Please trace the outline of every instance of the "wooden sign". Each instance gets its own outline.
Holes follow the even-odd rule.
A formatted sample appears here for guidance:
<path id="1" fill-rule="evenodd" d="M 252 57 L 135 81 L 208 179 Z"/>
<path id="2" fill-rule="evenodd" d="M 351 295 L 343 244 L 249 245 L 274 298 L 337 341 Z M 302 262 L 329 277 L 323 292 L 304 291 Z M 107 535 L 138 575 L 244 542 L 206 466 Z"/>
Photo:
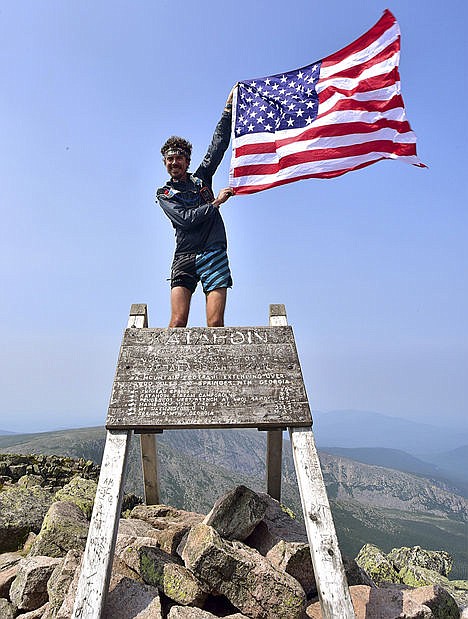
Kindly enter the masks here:
<path id="1" fill-rule="evenodd" d="M 278 427 L 311 426 L 312 420 L 293 334 L 291 326 L 269 327 L 177 328 L 170 329 L 130 328 L 125 331 L 117 367 L 106 424 L 107 429 L 132 429 L 137 430 L 181 428 L 232 427 Z"/>

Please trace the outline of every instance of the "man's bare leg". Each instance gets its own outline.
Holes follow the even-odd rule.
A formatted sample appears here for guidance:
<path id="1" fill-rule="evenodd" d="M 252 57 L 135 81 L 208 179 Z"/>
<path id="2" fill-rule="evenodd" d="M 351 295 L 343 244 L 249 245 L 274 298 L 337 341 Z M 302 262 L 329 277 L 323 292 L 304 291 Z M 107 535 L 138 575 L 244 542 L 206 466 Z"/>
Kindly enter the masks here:
<path id="1" fill-rule="evenodd" d="M 192 294 L 190 290 L 182 286 L 176 286 L 171 289 L 171 317 L 169 327 L 184 327 L 187 325 Z"/>
<path id="2" fill-rule="evenodd" d="M 219 288 L 206 293 L 206 309 L 207 327 L 220 327 L 224 326 L 224 313 L 226 304 L 227 292 L 227 288 Z"/>

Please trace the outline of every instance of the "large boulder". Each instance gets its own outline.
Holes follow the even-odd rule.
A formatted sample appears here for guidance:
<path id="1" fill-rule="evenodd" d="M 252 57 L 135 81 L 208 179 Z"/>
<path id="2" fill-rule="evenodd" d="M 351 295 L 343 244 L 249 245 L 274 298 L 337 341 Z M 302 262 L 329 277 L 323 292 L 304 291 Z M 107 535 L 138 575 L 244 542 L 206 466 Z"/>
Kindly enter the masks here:
<path id="1" fill-rule="evenodd" d="M 281 540 L 266 555 L 267 559 L 277 567 L 293 577 L 300 583 L 308 597 L 312 597 L 317 592 L 309 545 L 298 542 L 289 542 Z"/>
<path id="2" fill-rule="evenodd" d="M 72 503 L 79 507 L 88 520 L 91 518 L 92 511 L 97 488 L 97 483 L 90 479 L 85 479 L 77 476 L 75 477 L 55 494 L 54 499 L 56 501 L 62 501 Z"/>
<path id="3" fill-rule="evenodd" d="M 174 561 L 173 557 L 160 549 L 152 547 L 147 547 L 143 546 L 140 550 L 140 573 L 145 583 L 155 586 L 168 597 L 180 605 L 202 606 L 206 598 L 206 592 L 199 580 L 190 570 Z"/>
<path id="4" fill-rule="evenodd" d="M 298 619 L 303 616 L 306 603 L 306 597 L 303 589 L 295 579 L 276 568 L 257 552 L 240 542 L 223 540 L 213 528 L 204 524 L 199 524 L 190 531 L 183 552 L 183 558 L 186 566 L 195 573 L 210 592 L 224 595 L 231 603 L 243 613 L 253 618 L 272 619 Z"/>
<path id="5" fill-rule="evenodd" d="M 10 587 L 17 575 L 19 567 L 19 564 L 22 558 L 19 553 L 5 553 L 0 556 L 0 598 L 8 598 Z"/>
<path id="6" fill-rule="evenodd" d="M 204 516 L 194 512 L 190 512 L 163 505 L 137 505 L 131 512 L 130 517 L 144 521 L 152 527 L 153 531 L 149 536 L 158 539 L 160 548 L 169 553 L 173 554 L 176 550 L 183 538 L 193 525 L 197 524 L 203 520 Z"/>
<path id="7" fill-rule="evenodd" d="M 78 550 L 69 550 L 62 562 L 56 566 L 49 579 L 47 585 L 49 604 L 48 612 L 47 616 L 53 617 L 60 608 L 67 592 L 81 561 L 82 552 Z"/>
<path id="8" fill-rule="evenodd" d="M 452 558 L 449 553 L 442 551 L 432 551 L 423 549 L 419 546 L 405 547 L 393 549 L 386 557 L 393 563 L 397 570 L 400 570 L 408 565 L 419 566 L 423 568 L 435 571 L 444 576 L 448 576 L 452 568 L 453 562 Z"/>
<path id="9" fill-rule="evenodd" d="M 371 544 L 366 544 L 361 549 L 356 559 L 357 564 L 367 573 L 375 584 L 379 585 L 385 583 L 398 583 L 402 582 L 398 572 L 391 561 L 387 557 L 379 548 Z"/>
<path id="10" fill-rule="evenodd" d="M 114 578 L 111 582 L 105 608 L 102 619 L 163 619 L 163 617 L 158 589 L 149 585 L 124 576 L 116 579 Z"/>
<path id="11" fill-rule="evenodd" d="M 4 598 L 0 598 L 0 617 L 3 619 L 14 619 L 17 614 L 17 608 L 10 602 Z"/>
<path id="12" fill-rule="evenodd" d="M 17 576 L 10 588 L 10 599 L 17 608 L 24 611 L 29 611 L 37 609 L 43 605 L 48 601 L 47 583 L 56 566 L 61 562 L 61 559 L 44 556 L 35 556 L 24 559 L 20 564 Z"/>
<path id="13" fill-rule="evenodd" d="M 88 532 L 89 524 L 81 509 L 72 503 L 59 501 L 52 504 L 43 522 L 41 529 L 30 550 L 29 556 L 40 555 L 46 555 L 50 557 L 64 557 L 69 550 L 84 550 Z"/>
<path id="14" fill-rule="evenodd" d="M 196 608 L 184 607 L 179 606 L 175 606 L 170 609 L 168 616 L 168 619 L 218 619 L 218 615 L 215 615 L 208 611 Z M 226 615 L 225 614 L 224 619 L 248 619 L 247 616 L 240 613 L 234 613 L 236 614 Z"/>
<path id="15" fill-rule="evenodd" d="M 372 588 L 364 585 L 350 586 L 350 593 L 355 613 L 357 619 L 459 619 L 459 613 L 457 604 L 446 591 L 438 587 L 425 587 L 421 589 L 405 589 L 397 585 L 380 588 Z M 311 619 L 322 619 L 322 614 L 319 602 L 315 602 L 307 608 L 307 616 Z"/>
<path id="16" fill-rule="evenodd" d="M 258 550 L 264 556 L 280 541 L 304 543 L 308 542 L 307 536 L 304 524 L 299 522 L 290 511 L 283 507 L 279 502 L 268 495 L 262 493 L 258 495 L 265 501 L 267 508 L 263 518 L 245 541 L 247 545 Z"/>
<path id="17" fill-rule="evenodd" d="M 268 507 L 267 502 L 254 492 L 245 486 L 240 485 L 223 496 L 217 501 L 208 515 L 204 518 L 203 523 L 212 527 L 225 539 L 243 541 L 249 536 L 262 519 L 266 512 Z"/>
<path id="18" fill-rule="evenodd" d="M 27 488 L 16 486 L 4 486 L 0 491 L 0 552 L 16 551 L 22 547 L 30 532 L 39 532 L 44 518 L 53 500 L 53 493 L 38 486 Z"/>

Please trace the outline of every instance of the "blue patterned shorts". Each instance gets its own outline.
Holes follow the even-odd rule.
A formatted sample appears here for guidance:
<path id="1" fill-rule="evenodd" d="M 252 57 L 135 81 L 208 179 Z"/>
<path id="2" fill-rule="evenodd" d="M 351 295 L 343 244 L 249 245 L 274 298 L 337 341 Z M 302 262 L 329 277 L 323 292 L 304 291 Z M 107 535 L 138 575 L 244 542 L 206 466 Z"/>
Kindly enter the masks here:
<path id="1" fill-rule="evenodd" d="M 196 254 L 195 253 L 175 255 L 171 271 L 171 288 L 178 286 L 182 286 L 188 289 L 193 293 L 199 281 L 201 281 L 204 293 L 220 288 L 225 288 L 232 287 L 232 281 L 226 249 L 222 248 L 217 248 Z"/>

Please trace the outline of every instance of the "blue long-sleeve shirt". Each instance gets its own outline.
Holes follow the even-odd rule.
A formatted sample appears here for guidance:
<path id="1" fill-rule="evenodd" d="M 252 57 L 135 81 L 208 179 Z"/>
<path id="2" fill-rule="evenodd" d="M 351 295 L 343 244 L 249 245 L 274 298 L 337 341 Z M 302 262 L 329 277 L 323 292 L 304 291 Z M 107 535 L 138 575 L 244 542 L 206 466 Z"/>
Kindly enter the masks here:
<path id="1" fill-rule="evenodd" d="M 227 239 L 224 224 L 219 209 L 212 205 L 212 181 L 214 174 L 220 163 L 229 144 L 231 125 L 231 112 L 224 110 L 220 120 L 217 125 L 210 145 L 202 162 L 194 173 L 188 173 L 187 179 L 182 181 L 168 180 L 165 185 L 157 190 L 156 198 L 161 207 L 170 220 L 175 230 L 176 244 L 175 254 L 188 253 L 199 253 L 214 247 L 227 247 Z M 206 195 L 211 196 L 211 200 L 207 202 Z M 209 188 L 209 192 L 202 188 Z"/>

